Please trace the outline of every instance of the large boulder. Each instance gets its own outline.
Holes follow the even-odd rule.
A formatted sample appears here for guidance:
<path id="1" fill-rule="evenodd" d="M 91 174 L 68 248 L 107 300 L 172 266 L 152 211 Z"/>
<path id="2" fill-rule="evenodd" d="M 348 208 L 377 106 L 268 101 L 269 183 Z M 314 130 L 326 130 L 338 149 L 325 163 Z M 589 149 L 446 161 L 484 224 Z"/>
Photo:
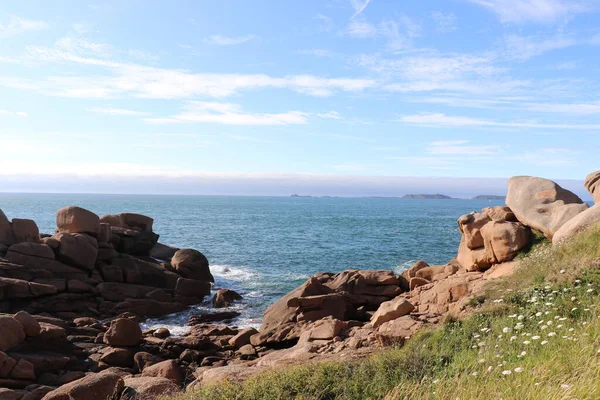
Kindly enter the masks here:
<path id="1" fill-rule="evenodd" d="M 120 394 L 123 390 L 124 386 L 124 382 L 122 378 L 116 374 L 104 373 L 99 374 L 92 374 L 85 377 L 62 386 L 44 396 L 42 400 L 110 400 L 119 398 Z"/>
<path id="2" fill-rule="evenodd" d="M 23 262 L 23 256 L 29 256 L 49 260 L 55 260 L 55 255 L 51 247 L 45 244 L 34 243 L 30 242 L 24 242 L 15 244 L 9 247 L 6 258 L 10 261 L 19 264 L 27 265 Z"/>
<path id="3" fill-rule="evenodd" d="M 232 290 L 228 289 L 221 289 L 217 291 L 212 300 L 213 307 L 218 308 L 229 307 L 234 301 L 241 300 L 243 297 L 236 292 Z"/>
<path id="4" fill-rule="evenodd" d="M 70 265 L 90 271 L 93 270 L 95 265 L 98 254 L 98 243 L 96 239 L 86 234 L 76 233 L 73 234 L 69 233 L 61 232 L 54 235 L 54 238 L 60 242 L 57 256 L 58 260 Z"/>
<path id="5" fill-rule="evenodd" d="M 97 237 L 100 230 L 100 221 L 98 216 L 92 212 L 76 206 L 69 206 L 61 208 L 57 211 L 56 222 L 58 232 L 71 233 L 85 233 Z"/>
<path id="6" fill-rule="evenodd" d="M 180 386 L 183 381 L 184 377 L 184 373 L 183 369 L 179 366 L 175 360 L 166 360 L 147 367 L 142 371 L 142 377 L 159 377 L 166 378 L 170 380 Z"/>
<path id="7" fill-rule="evenodd" d="M 111 226 L 120 228 L 131 229 L 141 232 L 147 231 L 151 232 L 153 228 L 153 219 L 149 217 L 140 214 L 134 213 L 122 213 L 118 214 L 111 214 L 100 217 L 100 221 L 108 224 Z"/>
<path id="8" fill-rule="evenodd" d="M 506 203 L 514 213 L 518 220 L 525 225 L 542 232 L 548 239 L 552 240 L 554 234 L 568 221 L 589 207 L 575 194 L 561 187 L 553 181 L 541 178 L 528 176 L 511 177 L 508 183 L 508 191 Z"/>
<path id="9" fill-rule="evenodd" d="M 600 203 L 600 171 L 595 171 L 586 176 L 585 180 L 584 185 L 588 191 L 592 194 L 594 201 L 596 204 Z"/>
<path id="10" fill-rule="evenodd" d="M 411 313 L 415 308 L 407 299 L 400 297 L 396 297 L 398 298 L 382 303 L 371 319 L 371 323 L 375 329 L 384 323 Z"/>
<path id="11" fill-rule="evenodd" d="M 28 219 L 20 219 L 14 218 L 11 223 L 13 235 L 13 239 L 15 243 L 28 242 L 35 242 L 39 241 L 40 237 L 40 233 L 37 225 L 34 220 Z"/>
<path id="12" fill-rule="evenodd" d="M 592 226 L 600 223 L 600 203 L 597 203 L 592 207 L 582 212 L 564 224 L 554 235 L 552 240 L 553 244 L 560 244 L 572 238 L 578 234 L 586 230 Z"/>
<path id="13" fill-rule="evenodd" d="M 142 341 L 143 337 L 139 324 L 135 320 L 126 318 L 117 318 L 111 322 L 110 328 L 105 333 L 103 339 L 104 343 L 111 346 L 120 347 L 130 347 L 138 345 Z"/>
<path id="14" fill-rule="evenodd" d="M 23 327 L 20 322 L 11 317 L 4 316 L 0 316 L 0 351 L 4 351 L 8 350 L 24 341 L 26 336 Z"/>
<path id="15" fill-rule="evenodd" d="M 171 261 L 171 265 L 177 273 L 186 278 L 210 282 L 214 282 L 214 279 L 209 268 L 209 263 L 206 257 L 199 251 L 192 249 L 181 249 L 175 253 Z"/>
<path id="16" fill-rule="evenodd" d="M 487 214 L 481 213 L 471 213 L 461 216 L 457 221 L 461 233 L 462 233 L 466 246 L 470 249 L 476 249 L 484 246 L 484 240 L 480 230 L 492 219 Z"/>
<path id="17" fill-rule="evenodd" d="M 12 317 L 19 322 L 23 327 L 24 333 L 29 337 L 34 337 L 39 335 L 41 331 L 41 327 L 38 321 L 31 315 L 25 311 L 20 311 Z"/>
<path id="18" fill-rule="evenodd" d="M 490 264 L 497 264 L 513 260 L 519 252 L 528 246 L 531 241 L 531 232 L 528 228 L 521 224 L 516 222 L 502 221 L 491 221 L 482 228 L 482 233 L 485 243 L 486 256 Z"/>

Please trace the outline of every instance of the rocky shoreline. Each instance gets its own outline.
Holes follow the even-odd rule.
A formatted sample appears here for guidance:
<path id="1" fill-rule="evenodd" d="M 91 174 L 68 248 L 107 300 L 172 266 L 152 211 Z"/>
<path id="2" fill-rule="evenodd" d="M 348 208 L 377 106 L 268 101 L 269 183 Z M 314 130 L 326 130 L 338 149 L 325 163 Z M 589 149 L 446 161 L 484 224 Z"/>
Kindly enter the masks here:
<path id="1" fill-rule="evenodd" d="M 188 335 L 174 336 L 165 328 L 142 331 L 139 324 L 146 318 L 180 312 L 210 296 L 214 281 L 207 258 L 198 250 L 173 248 L 159 243 L 150 217 L 133 213 L 100 216 L 74 205 L 57 210 L 55 234 L 41 234 L 34 220 L 8 218 L 0 210 L 0 399 L 148 399 L 230 379 L 243 379 L 270 368 L 301 363 L 363 356 L 385 346 L 400 346 L 420 329 L 439 323 L 448 313 L 459 314 L 467 311 L 469 302 L 488 281 L 511 273 L 518 264 L 514 257 L 531 246 L 534 230 L 557 245 L 600 220 L 598 206 L 588 207 L 580 198 L 551 181 L 533 177 L 511 177 L 505 206 L 488 208 L 459 217 L 458 224 L 462 237 L 456 257 L 445 265 L 431 266 L 421 260 L 399 276 L 390 271 L 347 270 L 336 274 L 319 273 L 269 307 L 260 330 L 226 325 L 237 314 L 217 309 L 243 299 L 234 291 L 221 288 L 213 298 L 214 313 L 190 317 Z M 600 198 L 600 171 L 586 177 L 586 186 L 596 200 Z"/>

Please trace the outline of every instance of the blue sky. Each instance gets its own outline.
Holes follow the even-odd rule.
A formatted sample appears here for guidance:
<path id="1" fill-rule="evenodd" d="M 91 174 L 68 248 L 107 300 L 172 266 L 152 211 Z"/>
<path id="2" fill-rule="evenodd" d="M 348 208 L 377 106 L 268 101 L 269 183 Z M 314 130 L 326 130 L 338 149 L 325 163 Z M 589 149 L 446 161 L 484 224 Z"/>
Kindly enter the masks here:
<path id="1" fill-rule="evenodd" d="M 84 191 L 270 194 L 285 194 L 304 181 L 302 189 L 347 194 L 341 187 L 353 187 L 352 194 L 401 194 L 405 177 L 427 177 L 434 186 L 440 183 L 432 177 L 505 178 L 514 175 L 537 175 L 551 178 L 581 180 L 588 173 L 599 168 L 600 132 L 600 4 L 593 0 L 476 0 L 414 1 L 354 0 L 284 1 L 21 1 L 0 3 L 0 172 L 1 190 L 38 191 Z"/>

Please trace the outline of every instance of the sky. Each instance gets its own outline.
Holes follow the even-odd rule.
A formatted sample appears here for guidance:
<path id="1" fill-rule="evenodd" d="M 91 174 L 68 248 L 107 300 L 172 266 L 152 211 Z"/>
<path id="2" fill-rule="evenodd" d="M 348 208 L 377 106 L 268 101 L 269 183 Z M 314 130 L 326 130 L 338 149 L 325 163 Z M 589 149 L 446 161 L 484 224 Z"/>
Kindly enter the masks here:
<path id="1" fill-rule="evenodd" d="M 460 195 L 504 192 L 508 176 L 531 175 L 561 180 L 580 191 L 584 176 L 600 168 L 597 155 L 600 149 L 600 3 L 595 0 L 332 0 L 270 1 L 255 0 L 187 1 L 180 0 L 60 1 L 7 0 L 0 3 L 0 191 L 217 194 L 399 195 L 415 191 L 444 192 Z"/>

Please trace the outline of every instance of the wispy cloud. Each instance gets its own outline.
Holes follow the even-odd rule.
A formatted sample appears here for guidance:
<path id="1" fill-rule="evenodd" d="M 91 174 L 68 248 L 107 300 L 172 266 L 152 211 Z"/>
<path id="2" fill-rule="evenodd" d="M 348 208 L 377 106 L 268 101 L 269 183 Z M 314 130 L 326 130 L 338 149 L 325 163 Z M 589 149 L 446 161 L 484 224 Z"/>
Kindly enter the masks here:
<path id="1" fill-rule="evenodd" d="M 298 54 L 305 55 L 310 55 L 320 57 L 331 57 L 333 56 L 333 52 L 329 50 L 325 49 L 307 49 L 309 50 L 304 50 L 298 51 Z"/>
<path id="2" fill-rule="evenodd" d="M 319 30 L 323 32 L 327 32 L 331 31 L 334 27 L 334 22 L 332 18 L 323 14 L 319 13 L 313 18 L 316 20 L 320 21 L 320 25 Z"/>
<path id="3" fill-rule="evenodd" d="M 382 37 L 387 39 L 387 46 L 389 50 L 395 51 L 411 47 L 413 39 L 420 35 L 421 27 L 408 16 L 403 15 L 393 19 L 386 19 L 375 25 L 362 18 L 352 19 L 345 29 L 341 33 L 347 36 L 363 39 L 368 38 Z"/>
<path id="4" fill-rule="evenodd" d="M 594 8 L 594 2 L 587 0 L 467 0 L 473 3 L 478 4 L 487 8 L 496 13 L 502 22 L 526 23 L 529 22 L 542 23 L 555 22 L 571 15 L 588 11 Z"/>
<path id="5" fill-rule="evenodd" d="M 222 97 L 230 96 L 242 90 L 269 88 L 287 89 L 314 96 L 330 96 L 339 91 L 350 92 L 359 92 L 377 85 L 376 80 L 364 78 L 345 78 L 341 77 L 327 78 L 310 75 L 296 75 L 277 77 L 264 74 L 240 74 L 194 73 L 186 70 L 151 67 L 134 63 L 117 62 L 103 56 L 107 54 L 109 48 L 86 41 L 61 41 L 52 47 L 35 46 L 26 48 L 27 52 L 23 60 L 29 63 L 62 62 L 102 68 L 109 73 L 103 74 L 61 75 L 30 79 L 12 76 L 0 76 L 0 86 L 34 91 L 50 96 L 84 98 L 103 98 L 130 97 L 164 99 L 189 99 L 199 96 Z M 96 57 L 87 53 L 95 53 Z"/>
<path id="6" fill-rule="evenodd" d="M 509 59 L 522 60 L 526 60 L 543 54 L 550 51 L 566 48 L 576 45 L 579 42 L 573 37 L 560 32 L 551 36 L 530 36 L 506 35 L 503 39 L 502 43 L 504 50 L 504 56 Z"/>
<path id="7" fill-rule="evenodd" d="M 567 167 L 576 165 L 577 159 L 576 160 L 577 153 L 570 149 L 556 148 L 542 148 L 516 154 L 510 157 L 521 162 L 538 166 L 551 167 Z"/>
<path id="8" fill-rule="evenodd" d="M 8 22 L 4 23 L 0 21 L 0 38 L 6 38 L 22 34 L 29 31 L 36 31 L 44 29 L 48 27 L 47 23 L 43 21 L 31 20 L 21 18 L 13 15 L 9 17 Z"/>
<path id="9" fill-rule="evenodd" d="M 476 156 L 493 155 L 498 153 L 502 147 L 495 145 L 473 145 L 467 140 L 450 140 L 448 141 L 435 141 L 430 143 L 430 147 L 426 150 L 426 153 L 434 155 L 471 156 Z"/>
<path id="10" fill-rule="evenodd" d="M 147 116 L 151 114 L 144 112 L 126 109 L 114 108 L 107 107 L 105 108 L 100 107 L 96 108 L 89 108 L 88 111 L 101 114 L 121 116 Z"/>
<path id="11" fill-rule="evenodd" d="M 255 34 L 251 34 L 243 36 L 233 37 L 224 36 L 224 35 L 215 34 L 208 37 L 204 39 L 205 43 L 213 45 L 226 46 L 237 45 L 245 43 L 254 40 L 258 38 Z"/>
<path id="12" fill-rule="evenodd" d="M 420 114 L 402 116 L 399 121 L 407 124 L 438 128 L 449 127 L 491 127 L 514 128 L 549 129 L 572 130 L 596 130 L 600 129 L 600 124 L 579 124 L 557 123 L 521 122 L 517 121 L 505 122 L 462 116 L 449 116 L 442 113 L 422 113 Z"/>
<path id="13" fill-rule="evenodd" d="M 242 107 L 236 104 L 216 102 L 206 102 L 192 101 L 187 103 L 182 112 L 171 117 L 165 118 L 147 118 L 143 121 L 154 124 L 195 123 L 212 123 L 230 125 L 243 125 L 247 126 L 258 125 L 289 125 L 306 124 L 308 121 L 309 114 L 297 111 L 291 111 L 283 113 L 253 113 L 243 111 Z"/>
<path id="14" fill-rule="evenodd" d="M 24 118 L 28 116 L 29 115 L 25 112 L 21 111 L 17 111 L 17 112 L 1 109 L 0 110 L 0 116 L 13 116 L 22 117 Z"/>
<path id="15" fill-rule="evenodd" d="M 368 6 L 371 0 L 350 0 L 350 3 L 354 11 L 350 19 L 353 19 L 360 15 Z"/>
<path id="16" fill-rule="evenodd" d="M 438 31 L 444 33 L 455 31 L 457 28 L 456 21 L 456 17 L 454 13 L 445 13 L 438 11 L 431 13 L 431 16 L 436 23 Z"/>
<path id="17" fill-rule="evenodd" d="M 317 117 L 329 119 L 333 119 L 337 120 L 341 119 L 341 118 L 340 114 L 336 111 L 328 111 L 330 112 L 314 114 L 317 116 Z"/>

